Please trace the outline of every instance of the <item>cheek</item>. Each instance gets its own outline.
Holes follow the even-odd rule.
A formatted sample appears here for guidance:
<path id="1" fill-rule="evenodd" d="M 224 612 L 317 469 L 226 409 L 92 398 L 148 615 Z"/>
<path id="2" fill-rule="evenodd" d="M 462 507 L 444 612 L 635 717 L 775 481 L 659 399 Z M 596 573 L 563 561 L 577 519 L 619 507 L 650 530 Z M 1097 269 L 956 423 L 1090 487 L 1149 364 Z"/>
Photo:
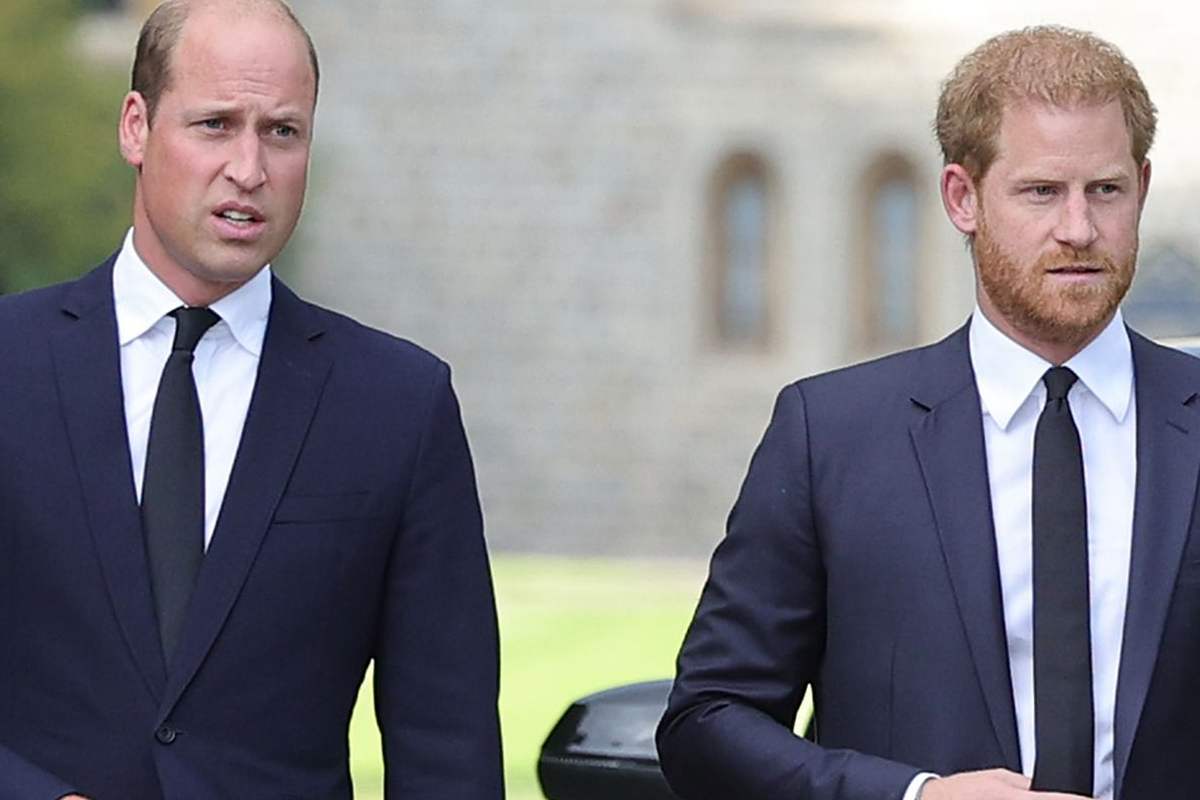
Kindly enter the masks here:
<path id="1" fill-rule="evenodd" d="M 288 208 L 299 208 L 302 204 L 306 188 L 308 159 L 289 156 L 279 159 L 270 173 L 276 188 L 279 201 Z"/>
<path id="2" fill-rule="evenodd" d="M 1130 249 L 1137 241 L 1137 233 L 1139 217 L 1136 208 L 1128 209 L 1115 209 L 1110 213 L 1104 215 L 1100 220 L 1100 227 L 1105 239 L 1115 247 L 1121 249 Z"/>
<path id="3" fill-rule="evenodd" d="M 172 205 L 180 216 L 191 216 L 203 205 L 214 178 L 219 172 L 211 153 L 199 152 L 194 148 L 178 146 L 162 148 L 158 153 L 154 178 L 160 202 Z"/>
<path id="4" fill-rule="evenodd" d="M 160 174 L 177 178 L 189 169 L 188 165 L 195 163 L 197 155 L 185 141 L 181 141 L 178 137 L 162 137 L 152 152 L 152 157 Z"/>
<path id="5" fill-rule="evenodd" d="M 1019 264 L 1035 259 L 1046 250 L 1047 242 L 1054 241 L 1046 226 L 1035 220 L 1023 219 L 1010 219 L 1001 221 L 990 231 L 993 239 L 1000 250 Z"/>

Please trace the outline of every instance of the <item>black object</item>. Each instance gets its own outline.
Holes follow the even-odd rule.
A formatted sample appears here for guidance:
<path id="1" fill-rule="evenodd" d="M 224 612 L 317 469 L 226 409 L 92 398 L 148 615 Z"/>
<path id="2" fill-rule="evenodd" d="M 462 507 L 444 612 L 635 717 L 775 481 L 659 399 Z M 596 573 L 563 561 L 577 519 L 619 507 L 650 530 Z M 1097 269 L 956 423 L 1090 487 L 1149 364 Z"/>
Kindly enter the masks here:
<path id="1" fill-rule="evenodd" d="M 1037 423 L 1034 442 L 1032 512 L 1033 546 L 1033 617 L 1036 760 L 1032 786 L 1033 790 L 1067 792 L 1091 797 L 1093 782 L 1094 716 L 1091 671 L 1086 501 L 1080 440 L 1066 396 L 1078 377 L 1066 367 L 1053 367 L 1043 377 L 1047 390 L 1047 402 Z"/>
<path id="2" fill-rule="evenodd" d="M 204 551 L 204 464 L 203 423 L 192 372 L 193 350 L 204 333 L 220 319 L 208 308 L 180 308 L 170 313 L 177 321 L 172 351 L 164 367 L 154 404 L 148 440 L 141 504 L 141 514 L 152 587 L 164 654 L 168 662 L 175 649 Z"/>
<path id="3" fill-rule="evenodd" d="M 617 687 L 581 698 L 570 706 L 545 740 L 538 763 L 538 775 L 543 793 L 548 800 L 676 800 L 660 770 L 654 735 L 657 724 L 665 709 L 672 681 L 662 680 Z"/>

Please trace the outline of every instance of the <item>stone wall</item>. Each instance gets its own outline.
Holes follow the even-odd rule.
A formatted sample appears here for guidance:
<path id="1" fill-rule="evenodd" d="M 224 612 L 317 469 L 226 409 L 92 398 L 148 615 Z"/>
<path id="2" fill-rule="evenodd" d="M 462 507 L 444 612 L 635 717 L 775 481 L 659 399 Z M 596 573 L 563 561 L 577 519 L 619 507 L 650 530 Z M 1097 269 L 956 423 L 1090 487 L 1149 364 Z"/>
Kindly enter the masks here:
<path id="1" fill-rule="evenodd" d="M 883 31 L 795 15 L 719 15 L 693 3 L 614 0 L 548 3 L 543 0 L 325 3 L 297 2 L 322 51 L 324 73 L 310 201 L 290 259 L 305 294 L 430 347 L 452 363 L 478 466 L 490 540 L 496 548 L 567 552 L 701 554 L 715 542 L 778 390 L 788 380 L 858 358 L 850 336 L 860 303 L 852 293 L 863 211 L 859 177 L 879 152 L 903 153 L 922 177 L 922 339 L 931 340 L 962 320 L 970 308 L 970 272 L 962 249 L 942 215 L 936 192 L 938 162 L 928 126 L 937 87 Z M 727 153 L 756 152 L 772 171 L 777 215 L 772 282 L 775 336 L 763 352 L 727 352 L 713 346 L 704 277 L 707 203 L 711 176 Z"/>

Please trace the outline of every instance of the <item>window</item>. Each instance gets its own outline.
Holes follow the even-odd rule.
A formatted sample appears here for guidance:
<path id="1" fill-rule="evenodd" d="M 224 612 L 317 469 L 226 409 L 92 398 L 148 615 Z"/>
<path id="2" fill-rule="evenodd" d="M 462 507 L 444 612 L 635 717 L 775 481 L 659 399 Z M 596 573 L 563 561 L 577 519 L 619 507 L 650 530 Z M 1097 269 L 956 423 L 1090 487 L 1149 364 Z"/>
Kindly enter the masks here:
<path id="1" fill-rule="evenodd" d="M 736 349 L 764 348 L 768 342 L 770 313 L 768 297 L 771 253 L 771 189 L 766 167 L 761 159 L 751 154 L 742 153 L 725 158 L 714 174 L 710 197 L 708 253 L 713 337 L 720 346 Z"/>
<path id="2" fill-rule="evenodd" d="M 862 197 L 865 207 L 859 212 L 865 215 L 857 279 L 852 286 L 851 311 L 857 331 L 858 349 L 862 352 L 878 353 L 911 346 L 917 342 L 919 323 L 918 319 L 920 230 L 919 202 L 914 169 L 906 159 L 896 155 L 887 155 L 877 160 L 864 176 Z"/>

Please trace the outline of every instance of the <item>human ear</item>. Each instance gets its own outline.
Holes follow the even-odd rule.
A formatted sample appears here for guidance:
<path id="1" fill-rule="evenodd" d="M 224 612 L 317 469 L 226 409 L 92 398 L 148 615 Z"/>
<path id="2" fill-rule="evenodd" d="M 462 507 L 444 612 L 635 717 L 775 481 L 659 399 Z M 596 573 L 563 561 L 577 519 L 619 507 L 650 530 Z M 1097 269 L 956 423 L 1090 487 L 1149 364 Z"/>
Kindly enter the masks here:
<path id="1" fill-rule="evenodd" d="M 147 104 L 140 92 L 130 91 L 124 97 L 118 127 L 118 138 L 121 154 L 125 161 L 139 170 L 144 160 L 144 153 L 149 130 L 149 116 Z"/>
<path id="2" fill-rule="evenodd" d="M 973 236 L 978 229 L 980 221 L 980 205 L 976 183 L 965 168 L 959 164 L 948 164 L 942 170 L 940 182 L 940 191 L 944 207 L 951 222 L 965 236 Z"/>
<path id="3" fill-rule="evenodd" d="M 1145 159 L 1139 172 L 1138 199 L 1139 210 L 1143 207 L 1148 193 L 1151 175 L 1151 163 L 1149 159 Z"/>

